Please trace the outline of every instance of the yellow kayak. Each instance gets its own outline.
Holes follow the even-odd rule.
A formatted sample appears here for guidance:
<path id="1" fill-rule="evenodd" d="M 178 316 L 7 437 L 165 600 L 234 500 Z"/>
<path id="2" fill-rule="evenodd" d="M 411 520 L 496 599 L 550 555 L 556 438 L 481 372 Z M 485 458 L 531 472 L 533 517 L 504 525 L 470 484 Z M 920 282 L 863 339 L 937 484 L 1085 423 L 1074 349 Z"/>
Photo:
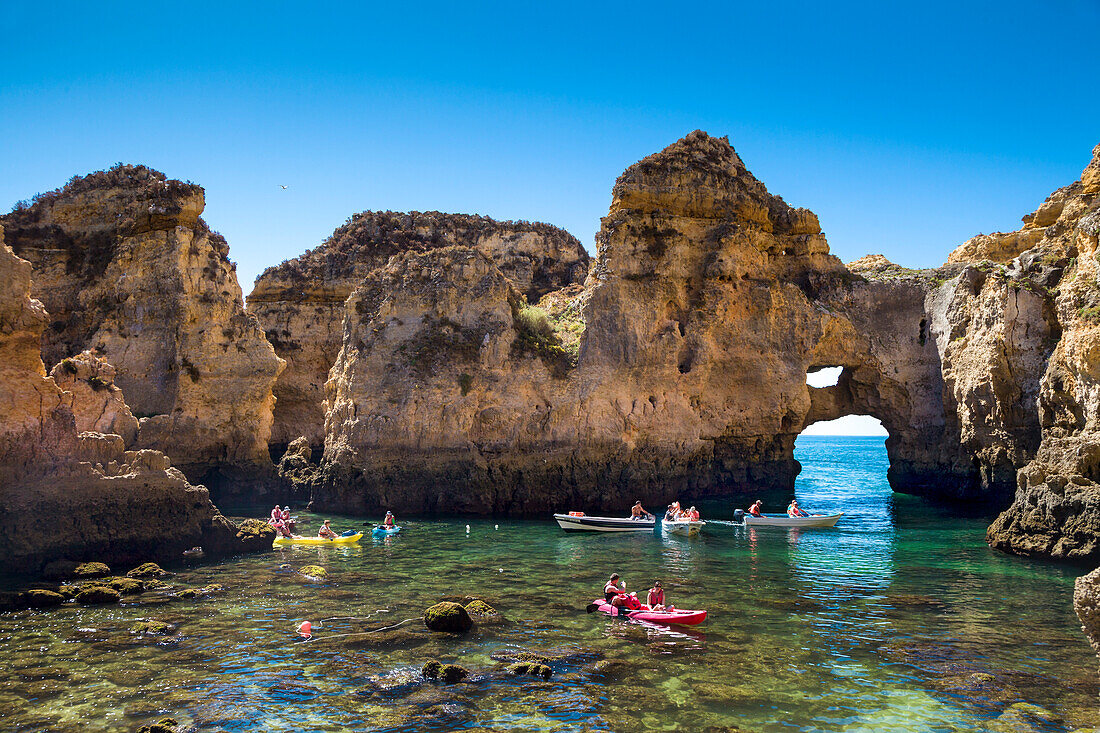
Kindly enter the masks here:
<path id="1" fill-rule="evenodd" d="M 362 537 L 364 533 L 360 532 L 353 535 L 345 536 L 341 536 L 334 539 L 329 539 L 318 537 L 304 537 L 296 539 L 282 537 L 278 537 L 274 540 L 274 544 L 298 544 L 313 545 L 342 544 L 357 543 Z"/>

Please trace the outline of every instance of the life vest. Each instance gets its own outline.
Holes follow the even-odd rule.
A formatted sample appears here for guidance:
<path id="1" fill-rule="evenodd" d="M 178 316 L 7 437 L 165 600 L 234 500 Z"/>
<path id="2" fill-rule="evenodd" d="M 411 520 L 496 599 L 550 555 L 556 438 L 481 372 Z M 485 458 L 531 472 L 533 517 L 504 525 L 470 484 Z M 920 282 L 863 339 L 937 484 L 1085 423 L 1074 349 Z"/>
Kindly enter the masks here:
<path id="1" fill-rule="evenodd" d="M 651 589 L 648 594 L 647 599 L 647 604 L 652 607 L 658 605 L 664 605 L 664 593 L 662 588 L 655 591 Z"/>

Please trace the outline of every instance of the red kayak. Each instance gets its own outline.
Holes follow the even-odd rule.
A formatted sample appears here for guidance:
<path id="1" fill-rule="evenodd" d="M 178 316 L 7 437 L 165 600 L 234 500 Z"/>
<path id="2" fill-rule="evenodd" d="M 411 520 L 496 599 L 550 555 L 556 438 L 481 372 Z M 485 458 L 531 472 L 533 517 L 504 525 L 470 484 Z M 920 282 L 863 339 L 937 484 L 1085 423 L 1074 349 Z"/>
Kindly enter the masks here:
<path id="1" fill-rule="evenodd" d="M 681 625 L 697 625 L 706 619 L 707 614 L 706 610 L 691 610 L 677 609 L 661 611 L 652 611 L 645 608 L 634 610 L 623 608 L 617 609 L 601 598 L 593 601 L 593 605 L 597 606 L 597 610 L 610 615 L 621 616 L 630 619 L 668 625 L 672 624 Z"/>

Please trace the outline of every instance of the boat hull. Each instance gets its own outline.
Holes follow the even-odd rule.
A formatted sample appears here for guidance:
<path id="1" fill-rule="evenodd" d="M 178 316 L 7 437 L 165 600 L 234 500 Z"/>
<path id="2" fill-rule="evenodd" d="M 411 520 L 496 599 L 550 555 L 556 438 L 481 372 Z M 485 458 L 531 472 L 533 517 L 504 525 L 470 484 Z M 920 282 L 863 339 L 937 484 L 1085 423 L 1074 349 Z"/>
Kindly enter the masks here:
<path id="1" fill-rule="evenodd" d="M 617 609 L 600 597 L 592 602 L 598 606 L 598 610 L 608 615 L 621 616 L 628 619 L 666 625 L 696 625 L 703 622 L 708 614 L 705 610 L 679 610 L 659 612 L 658 611 Z"/>
<path id="2" fill-rule="evenodd" d="M 278 537 L 272 542 L 276 545 L 288 545 L 292 544 L 301 545 L 320 545 L 343 544 L 350 544 L 358 542 L 362 537 L 363 533 L 359 533 L 349 536 L 341 536 L 334 539 L 329 539 L 317 537 L 306 537 L 295 539 L 290 538 Z"/>
<path id="3" fill-rule="evenodd" d="M 703 521 L 674 521 L 662 520 L 662 526 L 667 533 L 685 536 L 694 536 L 698 535 L 705 524 Z"/>
<path id="4" fill-rule="evenodd" d="M 794 527 L 833 527 L 844 513 L 832 515 L 816 515 L 808 517 L 789 517 L 785 515 L 767 515 L 759 516 L 745 515 L 743 523 L 747 526 L 771 526 Z"/>
<path id="5" fill-rule="evenodd" d="M 567 532 L 593 531 L 598 532 L 652 532 L 655 527 L 655 520 L 632 520 L 628 518 L 595 517 L 585 516 L 573 516 L 566 514 L 553 514 L 555 519 L 561 528 Z"/>

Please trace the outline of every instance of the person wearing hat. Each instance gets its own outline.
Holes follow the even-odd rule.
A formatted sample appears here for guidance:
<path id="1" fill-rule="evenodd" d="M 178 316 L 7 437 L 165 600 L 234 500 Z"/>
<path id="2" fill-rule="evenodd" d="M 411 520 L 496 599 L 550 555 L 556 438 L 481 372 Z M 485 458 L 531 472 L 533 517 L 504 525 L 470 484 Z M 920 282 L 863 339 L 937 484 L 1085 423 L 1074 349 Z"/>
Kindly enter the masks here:
<path id="1" fill-rule="evenodd" d="M 748 514 L 757 517 L 762 516 L 762 502 L 759 498 L 748 508 Z"/>
<path id="2" fill-rule="evenodd" d="M 288 530 L 292 533 L 296 530 L 295 523 L 291 518 L 289 506 L 282 506 L 281 514 L 281 518 Z"/>

